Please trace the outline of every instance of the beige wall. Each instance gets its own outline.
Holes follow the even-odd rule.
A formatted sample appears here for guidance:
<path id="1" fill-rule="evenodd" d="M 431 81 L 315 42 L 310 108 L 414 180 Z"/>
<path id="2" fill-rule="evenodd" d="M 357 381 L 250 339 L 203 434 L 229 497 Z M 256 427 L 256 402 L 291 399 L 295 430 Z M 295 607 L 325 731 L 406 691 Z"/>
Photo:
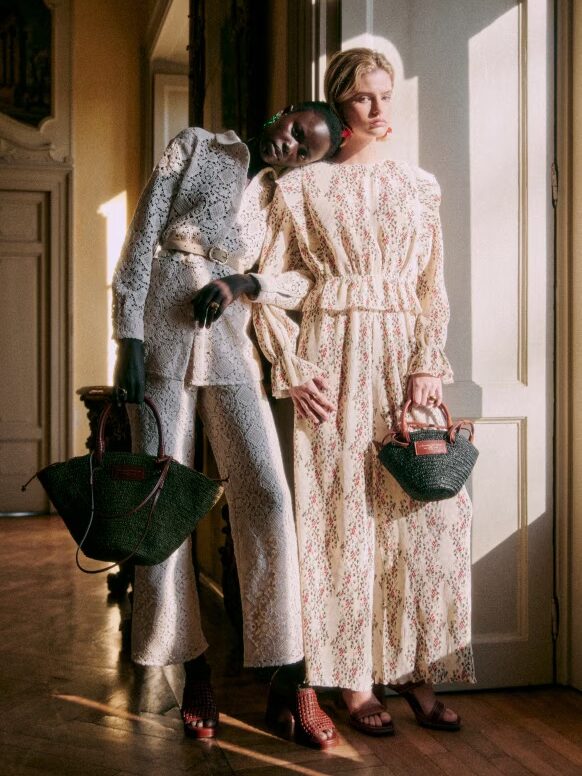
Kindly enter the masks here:
<path id="1" fill-rule="evenodd" d="M 98 210 L 106 203 L 126 191 L 128 218 L 132 212 L 141 187 L 140 148 L 142 130 L 140 65 L 142 4 L 137 0 L 73 0 L 73 149 L 74 169 L 72 254 L 73 258 L 73 384 L 76 389 L 87 384 L 106 384 L 108 373 L 108 333 L 109 307 L 107 295 L 108 275 L 107 220 Z M 76 452 L 82 451 L 87 434 L 85 411 L 74 397 L 74 443 Z"/>

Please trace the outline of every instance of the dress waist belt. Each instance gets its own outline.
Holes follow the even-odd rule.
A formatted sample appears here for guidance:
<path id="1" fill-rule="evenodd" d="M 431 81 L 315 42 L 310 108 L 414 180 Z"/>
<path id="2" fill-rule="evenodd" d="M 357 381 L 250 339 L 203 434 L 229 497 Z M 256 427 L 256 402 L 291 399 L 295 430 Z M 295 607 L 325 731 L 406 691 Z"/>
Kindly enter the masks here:
<path id="1" fill-rule="evenodd" d="M 188 254 L 197 255 L 220 264 L 227 265 L 238 271 L 238 262 L 231 254 L 217 246 L 212 246 L 208 247 L 194 241 L 182 240 L 178 238 L 170 237 L 162 245 L 162 250 L 171 251 L 179 251 Z"/>

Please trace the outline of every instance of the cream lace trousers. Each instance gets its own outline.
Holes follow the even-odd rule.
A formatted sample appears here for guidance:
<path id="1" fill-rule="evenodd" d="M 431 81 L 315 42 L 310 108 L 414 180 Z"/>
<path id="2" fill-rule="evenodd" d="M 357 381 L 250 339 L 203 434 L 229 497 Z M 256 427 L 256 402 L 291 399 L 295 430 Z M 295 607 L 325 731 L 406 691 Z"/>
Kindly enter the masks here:
<path id="1" fill-rule="evenodd" d="M 188 466 L 193 464 L 194 421 L 196 402 L 222 478 L 229 477 L 225 486 L 239 577 L 243 610 L 245 666 L 268 666 L 292 663 L 303 657 L 297 546 L 291 498 L 285 476 L 278 439 L 270 407 L 262 383 L 185 388 L 181 381 L 148 376 L 145 391 L 156 403 L 161 415 L 166 451 Z M 136 566 L 132 631 L 132 657 L 135 662 L 147 665 L 165 665 L 184 662 L 200 655 L 208 646 L 201 627 L 199 605 L 191 557 L 191 546 L 189 538 L 170 558 L 157 566 Z M 134 445 L 153 455 L 157 450 L 157 432 L 151 415 L 144 408 L 132 424 Z"/>

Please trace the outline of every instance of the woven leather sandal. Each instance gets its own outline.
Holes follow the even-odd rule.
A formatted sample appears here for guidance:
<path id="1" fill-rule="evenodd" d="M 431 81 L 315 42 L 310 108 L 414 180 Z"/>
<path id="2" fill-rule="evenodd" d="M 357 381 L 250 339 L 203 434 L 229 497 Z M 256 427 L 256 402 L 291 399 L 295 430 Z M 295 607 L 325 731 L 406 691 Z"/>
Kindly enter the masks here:
<path id="1" fill-rule="evenodd" d="M 425 682 L 412 682 L 404 685 L 390 685 L 390 688 L 394 690 L 406 700 L 414 714 L 419 725 L 431 729 L 447 731 L 459 731 L 461 727 L 461 717 L 457 714 L 456 720 L 450 721 L 444 719 L 444 713 L 447 706 L 436 698 L 430 711 L 426 714 L 413 691 L 417 687 L 421 686 Z"/>
<path id="2" fill-rule="evenodd" d="M 196 739 L 215 738 L 218 726 L 219 716 L 212 688 L 208 679 L 187 679 L 184 689 L 181 711 L 185 734 Z M 203 722 L 203 726 L 196 726 L 196 722 Z"/>
<path id="3" fill-rule="evenodd" d="M 320 748 L 326 748 L 338 744 L 338 738 L 335 726 L 330 718 L 320 707 L 315 691 L 310 687 L 299 687 L 296 692 L 296 720 L 299 724 L 299 728 L 296 732 L 296 740 L 300 739 L 308 745 Z M 324 730 L 332 730 L 332 738 L 322 739 L 317 736 Z"/>
<path id="4" fill-rule="evenodd" d="M 335 726 L 332 721 L 319 705 L 316 693 L 311 687 L 296 687 L 293 697 L 280 691 L 271 683 L 267 705 L 266 723 L 284 737 L 314 748 L 325 749 L 336 745 L 339 740 Z M 320 734 L 325 730 L 332 730 L 331 738 L 321 739 Z"/>
<path id="5" fill-rule="evenodd" d="M 351 726 L 360 732 L 373 736 L 385 736 L 394 735 L 395 730 L 392 720 L 379 726 L 372 725 L 363 721 L 363 718 L 386 713 L 385 707 L 378 700 L 372 700 L 351 712 L 349 716 L 349 722 Z"/>

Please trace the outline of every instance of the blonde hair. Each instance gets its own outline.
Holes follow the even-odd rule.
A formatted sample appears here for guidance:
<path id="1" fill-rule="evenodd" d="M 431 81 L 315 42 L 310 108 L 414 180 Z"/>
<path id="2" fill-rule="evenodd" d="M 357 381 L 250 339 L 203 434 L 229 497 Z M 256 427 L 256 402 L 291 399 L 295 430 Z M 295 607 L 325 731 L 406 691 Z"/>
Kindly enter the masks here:
<path id="1" fill-rule="evenodd" d="M 394 84 L 394 69 L 388 59 L 381 53 L 368 48 L 351 48 L 344 51 L 337 52 L 331 57 L 324 76 L 324 91 L 326 100 L 343 120 L 341 104 L 357 93 L 359 81 L 362 76 L 378 69 L 387 72 Z"/>

